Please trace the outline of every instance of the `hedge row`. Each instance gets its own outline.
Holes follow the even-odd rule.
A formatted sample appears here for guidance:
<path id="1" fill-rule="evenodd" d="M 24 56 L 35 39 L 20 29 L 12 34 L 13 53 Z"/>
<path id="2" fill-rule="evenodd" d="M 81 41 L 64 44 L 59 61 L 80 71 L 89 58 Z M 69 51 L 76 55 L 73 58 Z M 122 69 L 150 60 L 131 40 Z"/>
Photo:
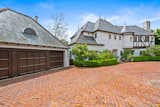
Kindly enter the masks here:
<path id="1" fill-rule="evenodd" d="M 133 56 L 131 59 L 131 61 L 135 62 L 148 61 L 160 61 L 160 56 Z"/>
<path id="2" fill-rule="evenodd" d="M 100 60 L 86 60 L 88 61 L 82 60 L 74 60 L 74 62 L 73 62 L 75 66 L 82 67 L 93 67 L 106 66 L 118 64 L 118 62 L 116 58 L 112 58 L 114 59 Z"/>

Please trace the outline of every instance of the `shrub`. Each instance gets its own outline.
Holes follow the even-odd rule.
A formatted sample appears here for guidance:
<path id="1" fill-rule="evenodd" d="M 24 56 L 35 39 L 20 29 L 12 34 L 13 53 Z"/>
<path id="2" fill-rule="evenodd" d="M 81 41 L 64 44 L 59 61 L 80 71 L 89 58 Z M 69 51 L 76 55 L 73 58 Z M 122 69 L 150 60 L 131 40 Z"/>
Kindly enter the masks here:
<path id="1" fill-rule="evenodd" d="M 109 59 L 116 58 L 111 51 L 105 50 L 101 52 L 99 52 L 98 59 Z"/>
<path id="2" fill-rule="evenodd" d="M 148 49 L 141 54 L 144 56 L 160 56 L 160 45 L 155 45 L 157 46 L 154 46 L 147 48 Z"/>
<path id="3" fill-rule="evenodd" d="M 112 65 L 117 64 L 117 60 L 116 57 L 112 54 L 113 53 L 107 50 L 105 50 L 101 52 L 96 51 L 92 50 L 88 50 L 88 49 L 87 45 L 81 45 L 79 44 L 75 46 L 72 50 L 72 54 L 74 55 L 74 59 L 73 63 L 75 66 L 84 67 L 95 67 L 99 66 Z"/>
<path id="4" fill-rule="evenodd" d="M 86 59 L 90 60 L 94 60 L 98 59 L 98 54 L 97 56 L 98 52 L 93 50 L 92 51 L 88 51 L 88 57 L 87 55 L 88 58 Z"/>
<path id="5" fill-rule="evenodd" d="M 135 62 L 148 61 L 160 61 L 160 56 L 134 56 L 130 59 Z"/>
<path id="6" fill-rule="evenodd" d="M 116 58 L 111 58 L 113 59 L 109 59 L 97 60 L 74 60 L 74 62 L 73 62 L 75 66 L 82 67 L 93 67 L 106 66 L 118 64 L 118 62 Z"/>
<path id="7" fill-rule="evenodd" d="M 133 50 L 131 49 L 124 49 L 124 50 L 121 54 L 121 60 L 124 61 L 129 61 L 131 56 L 133 55 Z"/>

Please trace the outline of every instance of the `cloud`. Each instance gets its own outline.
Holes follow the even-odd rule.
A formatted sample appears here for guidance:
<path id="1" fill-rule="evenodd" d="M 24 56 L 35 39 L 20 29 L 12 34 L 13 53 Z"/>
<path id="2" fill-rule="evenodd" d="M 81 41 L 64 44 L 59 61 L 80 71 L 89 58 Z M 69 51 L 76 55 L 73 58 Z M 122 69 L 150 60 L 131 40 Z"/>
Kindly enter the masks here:
<path id="1" fill-rule="evenodd" d="M 142 23 L 146 20 L 148 20 L 154 23 L 151 24 L 153 24 L 153 28 L 156 28 L 157 26 L 156 22 L 157 23 L 159 23 L 160 19 L 160 13 L 158 12 L 160 9 L 156 9 L 151 6 L 150 7 L 146 7 L 143 5 L 139 5 L 141 6 L 133 7 L 127 7 L 120 9 L 116 11 L 111 14 L 104 14 L 102 18 L 106 19 L 107 20 L 116 25 L 125 25 L 123 24 L 130 25 L 137 25 L 142 26 Z M 89 21 L 93 21 L 94 22 L 98 19 L 100 15 L 99 15 L 95 13 L 89 13 L 88 14 L 84 14 L 82 17 L 81 15 L 82 23 Z"/>
<path id="2" fill-rule="evenodd" d="M 39 7 L 45 9 L 50 10 L 54 9 L 54 7 L 53 3 L 44 2 L 40 2 L 38 5 Z"/>
<path id="3" fill-rule="evenodd" d="M 100 17 L 105 19 L 112 23 L 112 24 L 117 25 L 122 25 L 126 24 L 127 25 L 137 25 L 142 27 L 144 21 L 146 20 L 150 20 L 152 22 L 151 24 L 153 29 L 156 29 L 160 24 L 160 8 L 156 8 L 152 6 L 148 6 L 140 5 L 141 6 L 133 7 L 123 7 L 118 9 L 120 10 L 114 11 L 111 13 L 104 13 L 103 15 L 93 11 L 94 12 L 87 12 L 80 14 L 76 15 L 75 14 L 73 19 L 69 18 L 67 21 L 69 26 L 68 27 L 68 34 L 70 37 L 77 31 L 78 27 L 78 26 L 82 26 L 84 24 L 88 21 L 94 22 Z M 52 23 L 52 21 L 49 17 L 48 19 L 43 20 L 42 25 L 46 26 L 46 28 L 48 24 Z"/>
<path id="4" fill-rule="evenodd" d="M 98 15 L 91 13 L 87 14 L 85 14 L 81 16 L 82 21 L 81 22 L 80 24 L 83 24 L 87 22 L 88 21 L 94 22 L 100 17 Z"/>

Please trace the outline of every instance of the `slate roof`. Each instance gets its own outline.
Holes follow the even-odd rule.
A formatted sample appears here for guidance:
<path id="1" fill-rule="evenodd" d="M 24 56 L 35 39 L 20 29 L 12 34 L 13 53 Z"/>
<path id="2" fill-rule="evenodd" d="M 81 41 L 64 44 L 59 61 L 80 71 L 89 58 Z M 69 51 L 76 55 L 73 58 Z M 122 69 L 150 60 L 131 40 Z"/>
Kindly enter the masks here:
<path id="1" fill-rule="evenodd" d="M 135 35 L 154 35 L 154 34 L 138 26 L 134 25 L 132 26 L 126 26 L 126 29 L 124 33 L 127 32 L 134 32 Z M 119 27 L 123 29 L 123 26 L 119 26 Z"/>
<path id="2" fill-rule="evenodd" d="M 78 38 L 80 39 L 76 42 L 79 43 L 85 44 L 96 45 L 101 45 L 103 44 L 98 44 L 94 38 L 95 37 L 90 36 L 82 35 Z"/>
<path id="3" fill-rule="evenodd" d="M 100 18 L 101 19 L 98 19 L 95 23 L 89 22 L 88 22 L 80 29 L 74 34 L 75 35 L 71 37 L 71 44 L 76 43 L 78 43 L 83 42 L 78 38 L 81 38 L 81 36 L 85 36 L 80 33 L 84 31 L 90 32 L 94 32 L 98 30 L 110 32 L 115 33 L 121 34 L 126 33 L 134 33 L 134 35 L 154 35 L 154 34 L 140 27 L 135 25 L 133 26 L 118 26 L 114 25 L 109 22 L 105 20 Z M 87 40 L 84 40 L 84 42 L 87 42 Z M 93 41 L 95 41 L 94 39 Z"/>
<path id="4" fill-rule="evenodd" d="M 66 46 L 54 36 L 47 30 L 32 18 L 31 17 L 15 11 L 7 8 L 5 9 L 0 9 L 0 42 L 16 43 L 21 44 L 26 44 L 42 46 L 46 46 L 60 48 L 69 48 Z M 33 28 L 37 35 L 32 35 L 24 34 L 24 29 L 26 29 L 27 28 Z"/>

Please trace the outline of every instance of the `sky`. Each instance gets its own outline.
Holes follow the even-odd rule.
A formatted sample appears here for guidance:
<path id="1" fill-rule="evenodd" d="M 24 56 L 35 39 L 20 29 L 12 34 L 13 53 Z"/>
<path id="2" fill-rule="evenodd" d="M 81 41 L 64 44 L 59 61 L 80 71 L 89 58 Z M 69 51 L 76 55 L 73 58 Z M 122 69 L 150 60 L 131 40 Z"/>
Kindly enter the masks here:
<path id="1" fill-rule="evenodd" d="M 47 28 L 50 23 L 51 25 L 52 21 L 52 16 L 56 14 L 63 13 L 65 17 L 65 22 L 66 22 L 68 26 L 68 30 L 67 32 L 69 36 L 68 39 L 75 33 L 78 28 L 88 21 L 90 21 L 94 22 L 99 18 L 103 18 L 109 21 L 115 25 L 137 25 L 142 27 L 145 20 L 150 20 L 151 22 L 151 29 L 155 29 L 160 27 L 160 0 L 0 0 L 0 8 L 4 8 L 7 7 L 30 16 L 33 17 L 35 16 L 39 16 L 39 23 L 41 24 Z"/>

